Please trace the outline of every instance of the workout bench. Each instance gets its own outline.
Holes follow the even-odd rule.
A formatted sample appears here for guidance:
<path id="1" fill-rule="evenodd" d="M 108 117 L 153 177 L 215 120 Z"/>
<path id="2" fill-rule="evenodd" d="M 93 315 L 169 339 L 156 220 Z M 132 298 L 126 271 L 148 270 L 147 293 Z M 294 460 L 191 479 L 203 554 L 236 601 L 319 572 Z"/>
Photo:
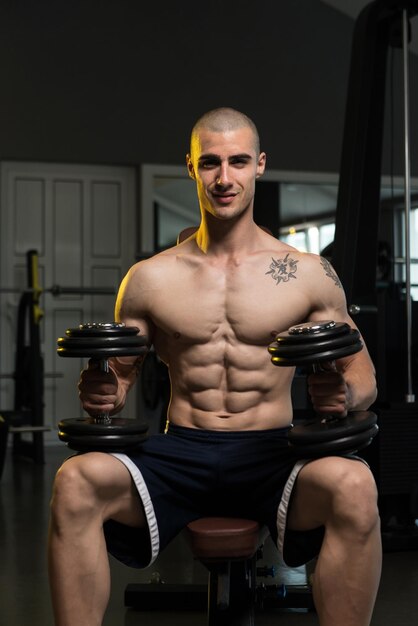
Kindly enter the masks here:
<path id="1" fill-rule="evenodd" d="M 275 568 L 267 566 L 257 567 L 257 562 L 263 555 L 264 542 L 268 536 L 268 531 L 253 520 L 234 518 L 208 517 L 196 520 L 188 524 L 185 531 L 194 558 L 202 563 L 208 571 L 208 584 L 166 584 L 156 576 L 148 583 L 132 583 L 127 586 L 125 592 L 125 606 L 142 611 L 183 610 L 202 611 L 207 608 L 207 626 L 255 626 L 255 612 L 290 608 L 294 609 L 315 610 L 310 585 L 257 584 L 257 576 L 266 577 L 275 575 Z"/>
<path id="2" fill-rule="evenodd" d="M 254 615 L 256 588 L 256 563 L 258 551 L 267 535 L 254 520 L 210 517 L 196 520 L 188 524 L 186 533 L 194 558 L 200 561 L 208 570 L 208 585 L 174 585 L 157 583 L 131 584 L 127 586 L 125 593 L 125 605 L 143 610 L 163 608 L 187 609 L 199 610 L 207 606 L 207 625 L 212 626 L 250 626 L 254 624 Z"/>

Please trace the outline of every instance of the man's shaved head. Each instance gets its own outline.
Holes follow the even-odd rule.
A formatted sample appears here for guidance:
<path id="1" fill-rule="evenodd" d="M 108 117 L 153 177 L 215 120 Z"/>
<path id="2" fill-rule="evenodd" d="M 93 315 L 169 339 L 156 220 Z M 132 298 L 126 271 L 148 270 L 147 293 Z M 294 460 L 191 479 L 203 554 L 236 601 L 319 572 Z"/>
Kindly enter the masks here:
<path id="1" fill-rule="evenodd" d="M 257 156 L 260 152 L 260 144 L 258 131 L 253 121 L 246 115 L 232 108 L 226 107 L 221 107 L 212 110 L 206 113 L 197 121 L 192 130 L 190 146 L 190 152 L 192 155 L 192 147 L 194 142 L 198 136 L 200 130 L 207 130 L 213 132 L 226 132 L 235 130 L 246 127 L 251 129 L 254 137 L 254 145 Z"/>

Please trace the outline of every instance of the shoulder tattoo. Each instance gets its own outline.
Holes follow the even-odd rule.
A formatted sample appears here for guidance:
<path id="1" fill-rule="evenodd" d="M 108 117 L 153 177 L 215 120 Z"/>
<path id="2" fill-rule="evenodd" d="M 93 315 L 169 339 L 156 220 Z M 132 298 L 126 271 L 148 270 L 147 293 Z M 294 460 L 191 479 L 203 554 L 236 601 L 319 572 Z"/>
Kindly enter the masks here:
<path id="1" fill-rule="evenodd" d="M 295 260 L 289 257 L 289 252 L 284 258 L 280 259 L 276 259 L 272 258 L 272 262 L 270 264 L 269 269 L 266 273 L 266 275 L 271 275 L 272 279 L 276 281 L 276 286 L 281 282 L 287 282 L 291 279 L 296 279 L 296 275 L 297 267 L 298 260 Z"/>
<path id="2" fill-rule="evenodd" d="M 320 257 L 320 262 L 325 272 L 326 276 L 332 279 L 337 287 L 342 288 L 342 284 L 339 278 L 331 264 L 328 260 L 323 257 Z"/>

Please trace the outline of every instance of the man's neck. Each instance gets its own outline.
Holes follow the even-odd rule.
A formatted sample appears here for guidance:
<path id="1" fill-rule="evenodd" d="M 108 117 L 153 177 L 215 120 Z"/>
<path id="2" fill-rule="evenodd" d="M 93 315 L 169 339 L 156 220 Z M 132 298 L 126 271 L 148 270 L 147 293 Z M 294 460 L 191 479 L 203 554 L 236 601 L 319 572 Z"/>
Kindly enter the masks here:
<path id="1" fill-rule="evenodd" d="M 258 228 L 253 220 L 248 218 L 237 220 L 219 220 L 203 219 L 196 234 L 196 243 L 203 253 L 211 256 L 224 257 L 228 257 L 241 256 L 254 251 L 256 244 Z"/>

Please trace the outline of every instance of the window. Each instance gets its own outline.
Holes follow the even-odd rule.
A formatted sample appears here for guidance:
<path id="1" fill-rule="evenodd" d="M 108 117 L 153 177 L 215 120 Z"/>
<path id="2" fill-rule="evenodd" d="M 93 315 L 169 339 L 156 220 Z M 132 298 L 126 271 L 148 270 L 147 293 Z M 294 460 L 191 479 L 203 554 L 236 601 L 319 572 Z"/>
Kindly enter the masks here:
<path id="1" fill-rule="evenodd" d="M 394 212 L 395 267 L 394 278 L 397 283 L 405 283 L 406 279 L 406 268 L 405 259 L 406 255 L 405 242 L 405 215 L 404 210 L 399 209 Z M 410 256 L 411 264 L 410 268 L 411 294 L 413 300 L 418 301 L 418 206 L 411 208 L 410 223 Z"/>
<path id="2" fill-rule="evenodd" d="M 319 224 L 296 228 L 291 226 L 289 229 L 281 228 L 281 240 L 296 248 L 301 251 L 332 256 L 327 253 L 327 247 L 331 245 L 334 239 L 335 229 L 335 222 L 328 222 L 330 223 Z"/>

